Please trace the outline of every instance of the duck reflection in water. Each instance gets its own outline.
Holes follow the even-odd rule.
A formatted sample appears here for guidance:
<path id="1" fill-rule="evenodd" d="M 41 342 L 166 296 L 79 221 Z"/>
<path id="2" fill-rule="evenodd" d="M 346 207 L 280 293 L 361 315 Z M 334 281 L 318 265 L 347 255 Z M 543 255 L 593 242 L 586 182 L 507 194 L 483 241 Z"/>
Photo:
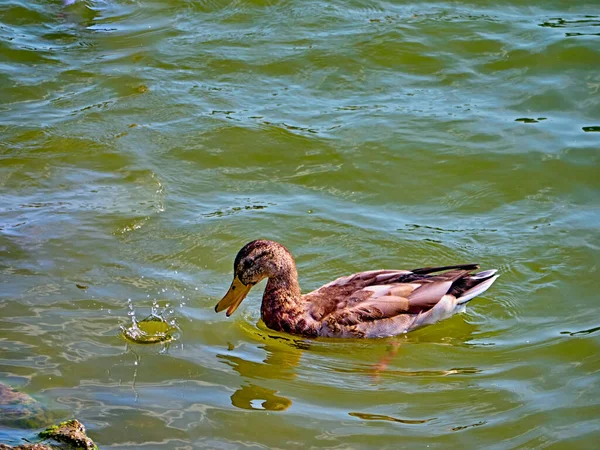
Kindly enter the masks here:
<path id="1" fill-rule="evenodd" d="M 277 336 L 266 336 L 272 342 L 258 347 L 266 352 L 266 357 L 262 362 L 246 360 L 235 354 L 221 354 L 217 357 L 230 366 L 246 380 L 241 386 L 231 397 L 232 405 L 242 409 L 281 411 L 288 409 L 293 402 L 279 393 L 277 389 L 269 389 L 261 386 L 257 380 L 265 380 L 265 385 L 277 387 L 278 381 L 293 380 L 296 376 L 296 371 L 302 355 L 302 349 L 308 347 L 305 343 Z M 233 346 L 229 345 L 230 352 L 234 350 Z"/>
<path id="2" fill-rule="evenodd" d="M 292 400 L 282 395 L 281 390 L 285 390 L 285 382 L 296 378 L 297 372 L 303 352 L 311 348 L 310 342 L 270 334 L 262 337 L 271 342 L 257 347 L 267 353 L 263 361 L 252 361 L 234 353 L 235 347 L 229 343 L 228 350 L 233 353 L 218 354 L 218 358 L 238 372 L 245 380 L 231 397 L 232 405 L 241 409 L 256 410 L 282 411 L 288 409 L 292 404 Z M 388 371 L 388 365 L 398 353 L 402 345 L 398 340 L 393 340 L 386 345 L 387 350 L 376 362 L 365 370 L 357 368 L 351 371 L 358 373 L 362 372 L 373 381 L 379 380 L 382 373 Z M 270 386 L 267 388 L 260 384 Z"/>
<path id="3" fill-rule="evenodd" d="M 231 396 L 232 405 L 242 409 L 280 411 L 286 410 L 291 406 L 292 402 L 291 400 L 285 397 L 277 395 L 276 391 L 258 386 L 251 383 L 250 384 L 244 385 Z"/>
<path id="4" fill-rule="evenodd" d="M 287 390 L 287 382 L 296 378 L 304 351 L 312 351 L 322 355 L 331 352 L 342 356 L 329 368 L 336 373 L 351 373 L 365 376 L 365 382 L 376 383 L 390 378 L 407 377 L 443 377 L 459 374 L 478 374 L 480 369 L 473 367 L 397 368 L 392 362 L 401 354 L 404 344 L 413 345 L 458 346 L 482 346 L 491 344 L 479 343 L 468 343 L 477 326 L 465 323 L 458 330 L 454 328 L 456 336 L 449 338 L 441 334 L 431 334 L 413 335 L 408 342 L 397 338 L 389 339 L 374 352 L 372 347 L 356 343 L 335 342 L 334 347 L 342 345 L 344 349 L 332 348 L 328 345 L 314 347 L 310 341 L 285 337 L 280 335 L 267 334 L 260 336 L 268 342 L 255 347 L 267 353 L 263 360 L 249 360 L 249 356 L 236 351 L 235 347 L 230 344 L 227 353 L 216 355 L 220 360 L 231 367 L 243 377 L 244 381 L 231 397 L 231 404 L 240 409 L 255 410 L 284 411 L 292 405 L 292 400 L 281 394 Z M 349 356 L 345 343 L 357 351 Z M 348 356 L 352 359 L 349 366 L 344 366 Z M 358 358 L 363 363 L 356 363 Z"/>

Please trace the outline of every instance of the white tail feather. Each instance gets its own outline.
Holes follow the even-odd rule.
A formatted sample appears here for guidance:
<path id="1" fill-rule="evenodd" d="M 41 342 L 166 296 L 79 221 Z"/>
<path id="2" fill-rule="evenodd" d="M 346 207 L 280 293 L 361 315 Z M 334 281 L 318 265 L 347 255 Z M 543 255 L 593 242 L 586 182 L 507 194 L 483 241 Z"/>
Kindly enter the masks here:
<path id="1" fill-rule="evenodd" d="M 476 274 L 471 276 L 470 278 L 475 279 L 482 279 L 489 278 L 497 273 L 497 270 L 495 269 L 490 269 L 492 270 L 488 270 L 477 273 Z"/>
<path id="2" fill-rule="evenodd" d="M 463 304 L 467 302 L 486 291 L 495 281 L 500 275 L 496 275 L 466 291 L 461 297 L 457 298 L 457 304 Z M 484 278 L 479 276 L 487 272 L 496 272 L 494 271 L 484 271 L 486 272 L 481 272 L 471 278 Z"/>

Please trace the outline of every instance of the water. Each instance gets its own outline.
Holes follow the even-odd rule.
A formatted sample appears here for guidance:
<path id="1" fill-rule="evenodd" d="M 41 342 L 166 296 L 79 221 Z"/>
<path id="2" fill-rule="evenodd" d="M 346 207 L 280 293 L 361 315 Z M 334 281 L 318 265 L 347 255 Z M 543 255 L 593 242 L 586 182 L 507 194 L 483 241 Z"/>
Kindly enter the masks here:
<path id="1" fill-rule="evenodd" d="M 153 449 L 198 448 L 594 448 L 600 437 L 598 278 L 600 235 L 600 11 L 596 2 L 549 1 L 540 6 L 519 0 L 500 2 L 145 1 L 29 2 L 9 0 L 0 4 L 0 283 L 0 380 L 35 396 L 58 416 L 81 419 L 101 448 Z M 369 341 L 309 341 L 271 332 L 259 323 L 260 285 L 229 320 L 212 309 L 231 283 L 233 257 L 243 244 L 260 236 L 280 241 L 294 253 L 305 292 L 340 276 L 361 270 L 472 262 L 501 270 L 501 278 L 462 315 L 396 339 Z M 119 330 L 130 323 L 129 297 L 140 319 L 169 302 L 180 332 L 166 352 L 157 345 L 132 353 Z"/>

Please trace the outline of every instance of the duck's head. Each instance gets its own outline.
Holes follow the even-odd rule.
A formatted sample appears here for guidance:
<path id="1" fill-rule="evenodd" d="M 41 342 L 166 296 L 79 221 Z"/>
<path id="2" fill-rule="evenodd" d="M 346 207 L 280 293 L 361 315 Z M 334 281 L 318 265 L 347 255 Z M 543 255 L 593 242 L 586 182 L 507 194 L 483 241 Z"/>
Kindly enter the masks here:
<path id="1" fill-rule="evenodd" d="M 253 286 L 265 278 L 275 277 L 281 274 L 295 272 L 295 265 L 292 256 L 284 246 L 274 241 L 262 240 L 255 240 L 245 245 L 238 253 L 234 262 L 234 278 L 228 291 L 221 301 L 215 306 L 215 311 L 220 312 L 227 308 L 226 315 L 229 317 L 236 310 Z"/>

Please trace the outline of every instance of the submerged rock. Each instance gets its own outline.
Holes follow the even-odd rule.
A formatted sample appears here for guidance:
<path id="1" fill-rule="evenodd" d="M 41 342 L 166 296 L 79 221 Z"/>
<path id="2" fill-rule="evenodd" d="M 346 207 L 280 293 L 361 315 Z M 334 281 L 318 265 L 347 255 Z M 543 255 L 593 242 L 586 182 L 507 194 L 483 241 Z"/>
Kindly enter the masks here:
<path id="1" fill-rule="evenodd" d="M 50 427 L 39 433 L 39 436 L 44 439 L 51 439 L 58 442 L 69 445 L 67 448 L 73 448 L 87 450 L 98 450 L 98 448 L 94 442 L 86 435 L 85 426 L 75 418 Z"/>
<path id="2" fill-rule="evenodd" d="M 0 444 L 0 450 L 55 450 L 56 448 L 57 447 L 53 447 L 43 444 L 38 443 L 34 444 L 27 444 L 16 446 L 11 446 L 4 444 Z"/>
<path id="3" fill-rule="evenodd" d="M 96 445 L 86 434 L 84 425 L 76 419 L 72 419 L 50 427 L 39 433 L 39 437 L 45 441 L 43 442 L 22 444 L 17 446 L 12 446 L 0 443 L 0 450 L 99 450 Z"/>
<path id="4" fill-rule="evenodd" d="M 46 412 L 38 402 L 26 393 L 20 392 L 7 385 L 0 383 L 0 425 L 15 428 L 39 428 L 47 425 L 51 421 Z"/>
<path id="5" fill-rule="evenodd" d="M 52 422 L 43 408 L 35 399 L 4 384 L 0 383 L 0 425 L 15 428 L 40 428 Z M 60 449 L 95 450 L 99 449 L 94 442 L 87 436 L 84 425 L 75 418 L 50 427 L 39 433 L 40 438 L 51 442 L 35 443 L 30 443 L 14 446 L 0 443 L 0 450 L 55 450 Z"/>

